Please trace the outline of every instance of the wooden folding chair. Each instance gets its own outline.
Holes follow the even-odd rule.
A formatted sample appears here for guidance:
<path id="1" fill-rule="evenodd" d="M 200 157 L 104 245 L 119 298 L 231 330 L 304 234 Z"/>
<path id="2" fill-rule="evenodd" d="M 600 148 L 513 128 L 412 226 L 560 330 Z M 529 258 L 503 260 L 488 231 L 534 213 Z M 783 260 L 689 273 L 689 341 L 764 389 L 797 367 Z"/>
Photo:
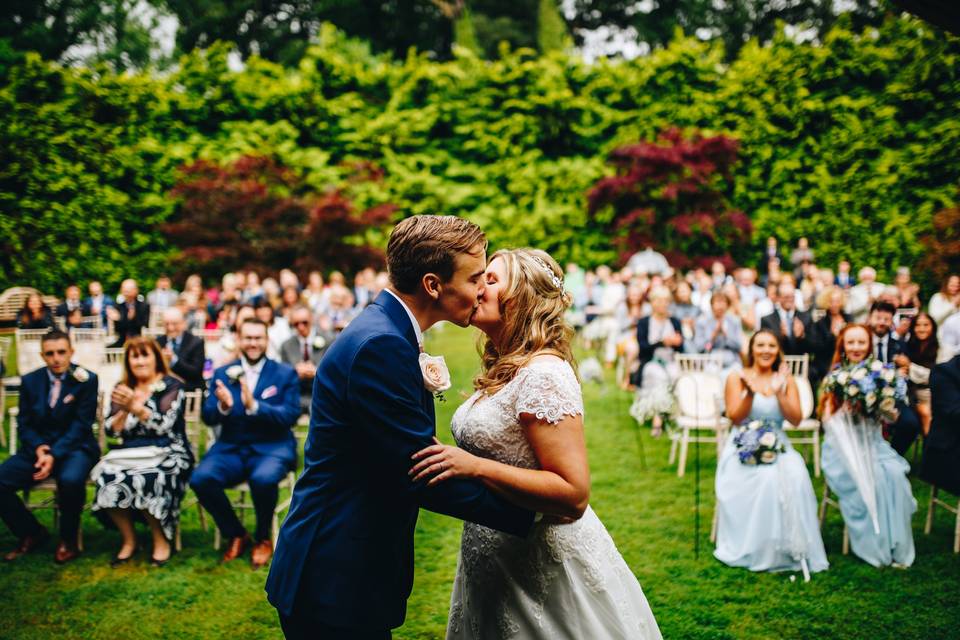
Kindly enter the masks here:
<path id="1" fill-rule="evenodd" d="M 839 510 L 839 504 L 831 495 L 828 484 L 824 483 L 823 495 L 819 509 L 819 520 L 821 531 L 827 514 L 827 508 L 832 507 Z M 842 543 L 842 554 L 846 556 L 849 552 L 849 531 L 846 523 L 844 523 Z"/>
<path id="2" fill-rule="evenodd" d="M 956 516 L 954 528 L 954 538 L 953 549 L 954 553 L 960 553 L 960 500 L 959 498 L 956 507 L 938 497 L 939 489 L 936 485 L 931 485 L 931 493 L 924 530 L 924 535 L 929 535 L 932 529 L 934 510 L 936 505 L 943 508 Z"/>
<path id="3" fill-rule="evenodd" d="M 818 478 L 821 474 L 821 441 L 820 434 L 821 426 L 820 421 L 812 417 L 815 408 L 814 403 L 814 396 L 807 376 L 794 374 L 794 380 L 797 386 L 801 404 L 802 418 L 799 424 L 794 425 L 785 420 L 783 422 L 783 427 L 793 445 L 810 445 L 812 449 L 812 454 L 814 465 L 814 475 Z"/>
<path id="4" fill-rule="evenodd" d="M 718 399 L 722 391 L 719 376 L 713 373 L 685 373 L 678 378 L 674 388 L 678 409 L 677 422 L 678 430 L 670 435 L 672 441 L 668 462 L 672 465 L 679 449 L 678 477 L 683 477 L 690 443 L 714 443 L 718 456 L 722 449 L 731 424 L 728 418 L 722 416 Z"/>

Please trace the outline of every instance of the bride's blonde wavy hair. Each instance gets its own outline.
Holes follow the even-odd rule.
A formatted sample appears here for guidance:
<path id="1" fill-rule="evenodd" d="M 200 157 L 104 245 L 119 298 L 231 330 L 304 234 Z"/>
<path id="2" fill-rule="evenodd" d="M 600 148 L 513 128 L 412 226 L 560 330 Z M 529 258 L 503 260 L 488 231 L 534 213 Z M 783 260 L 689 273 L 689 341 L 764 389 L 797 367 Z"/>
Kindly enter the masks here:
<path id="1" fill-rule="evenodd" d="M 490 258 L 488 264 L 498 257 L 504 261 L 507 285 L 501 290 L 498 301 L 503 325 L 500 351 L 489 337 L 481 336 L 479 346 L 482 368 L 481 372 L 474 380 L 474 389 L 490 394 L 495 393 L 513 379 L 519 369 L 526 365 L 536 355 L 546 353 L 556 355 L 569 363 L 576 373 L 577 367 L 572 351 L 573 327 L 565 320 L 565 313 L 572 303 L 572 296 L 562 288 L 563 273 L 559 265 L 548 253 L 537 249 L 524 248 L 497 251 Z"/>

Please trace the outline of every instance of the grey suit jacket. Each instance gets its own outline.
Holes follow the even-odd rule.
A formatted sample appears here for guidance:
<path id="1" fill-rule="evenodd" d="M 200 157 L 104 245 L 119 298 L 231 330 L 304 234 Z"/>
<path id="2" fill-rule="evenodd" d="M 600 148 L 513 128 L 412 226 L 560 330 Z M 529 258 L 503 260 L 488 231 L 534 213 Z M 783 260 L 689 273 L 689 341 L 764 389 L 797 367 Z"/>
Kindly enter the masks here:
<path id="1" fill-rule="evenodd" d="M 299 335 L 295 334 L 282 343 L 280 353 L 281 361 L 292 366 L 304 360 Z M 321 333 L 307 339 L 310 343 L 310 362 L 317 366 L 333 341 L 334 336 Z M 300 379 L 301 394 L 312 394 L 313 380 Z M 318 338 L 322 338 L 323 346 L 318 348 L 315 343 Z"/>

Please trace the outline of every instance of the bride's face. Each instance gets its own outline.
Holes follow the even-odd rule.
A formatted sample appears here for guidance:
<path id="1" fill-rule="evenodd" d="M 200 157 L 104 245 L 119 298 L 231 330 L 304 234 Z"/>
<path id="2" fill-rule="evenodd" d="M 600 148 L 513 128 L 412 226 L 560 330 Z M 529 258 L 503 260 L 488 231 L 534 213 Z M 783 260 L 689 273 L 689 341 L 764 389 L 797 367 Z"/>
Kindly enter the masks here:
<path id="1" fill-rule="evenodd" d="M 476 311 L 470 323 L 489 335 L 496 335 L 502 323 L 500 303 L 500 293 L 507 285 L 506 267 L 502 258 L 496 257 L 488 266 L 483 276 L 485 286 Z"/>

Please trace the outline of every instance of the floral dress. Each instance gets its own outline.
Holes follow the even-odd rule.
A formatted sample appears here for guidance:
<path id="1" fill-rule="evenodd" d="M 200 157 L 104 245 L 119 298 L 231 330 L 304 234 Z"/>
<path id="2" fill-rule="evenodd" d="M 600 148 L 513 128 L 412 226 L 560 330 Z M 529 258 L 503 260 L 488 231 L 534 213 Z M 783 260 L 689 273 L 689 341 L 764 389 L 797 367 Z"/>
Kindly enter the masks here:
<path id="1" fill-rule="evenodd" d="M 112 524 L 103 510 L 117 508 L 145 511 L 159 521 L 166 537 L 172 539 L 176 530 L 180 512 L 180 506 L 194 463 L 194 457 L 186 436 L 184 413 L 184 391 L 182 382 L 168 375 L 156 384 L 153 394 L 144 403 L 152 414 L 146 422 L 130 415 L 119 435 L 120 443 L 111 446 L 111 452 L 100 461 L 90 474 L 96 485 L 96 496 L 91 508 L 105 524 Z M 119 408 L 113 405 L 104 425 L 110 434 Z"/>

